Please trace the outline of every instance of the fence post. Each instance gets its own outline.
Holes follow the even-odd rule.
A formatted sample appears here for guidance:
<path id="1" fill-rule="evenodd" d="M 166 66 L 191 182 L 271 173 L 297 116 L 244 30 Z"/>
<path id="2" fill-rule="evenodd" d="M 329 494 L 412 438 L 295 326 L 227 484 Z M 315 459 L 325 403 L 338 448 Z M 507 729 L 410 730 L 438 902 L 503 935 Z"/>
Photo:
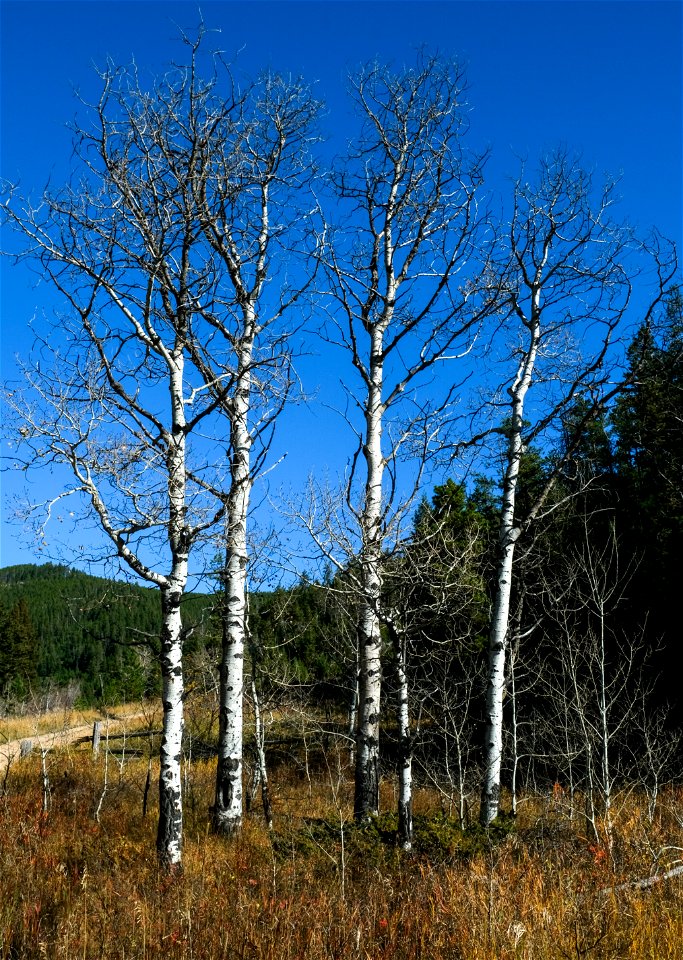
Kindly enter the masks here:
<path id="1" fill-rule="evenodd" d="M 101 722 L 96 720 L 93 727 L 92 742 L 92 751 L 94 757 L 98 757 L 99 753 L 100 744 L 100 740 Z"/>

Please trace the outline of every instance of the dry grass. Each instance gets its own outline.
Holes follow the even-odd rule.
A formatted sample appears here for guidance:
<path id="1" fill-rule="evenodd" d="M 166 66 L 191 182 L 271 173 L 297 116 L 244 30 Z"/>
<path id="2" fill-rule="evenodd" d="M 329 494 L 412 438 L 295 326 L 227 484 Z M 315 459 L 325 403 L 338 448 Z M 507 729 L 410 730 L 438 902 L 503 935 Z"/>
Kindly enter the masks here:
<path id="1" fill-rule="evenodd" d="M 73 727 L 92 724 L 97 720 L 104 720 L 107 716 L 112 720 L 123 720 L 133 716 L 144 726 L 146 714 L 150 712 L 148 705 L 141 703 L 132 703 L 113 708 L 105 712 L 94 708 L 77 708 L 69 706 L 47 711 L 27 711 L 22 715 L 13 715 L 0 718 L 0 745 L 14 740 L 27 739 L 47 733 L 58 733 Z M 156 711 L 158 723 L 161 711 Z"/>
<path id="2" fill-rule="evenodd" d="M 643 891 L 603 892 L 618 882 L 649 875 L 656 852 L 682 845 L 683 790 L 670 789 L 662 796 L 654 823 L 647 820 L 644 805 L 633 792 L 621 807 L 612 860 L 605 848 L 593 844 L 548 801 L 530 798 L 514 830 L 494 845 L 478 840 L 478 851 L 465 856 L 458 844 L 444 843 L 436 856 L 402 855 L 373 832 L 352 829 L 349 773 L 340 765 L 318 772 L 288 764 L 273 771 L 276 831 L 271 837 L 256 814 L 247 819 L 241 838 L 227 842 L 208 835 L 206 825 L 214 772 L 212 764 L 199 761 L 186 768 L 186 833 L 184 871 L 179 877 L 159 873 L 154 852 L 155 818 L 141 816 L 146 764 L 143 758 L 120 764 L 110 757 L 108 786 L 97 823 L 93 817 L 103 791 L 104 761 L 73 749 L 50 757 L 51 808 L 43 814 L 40 758 L 26 758 L 13 766 L 0 805 L 0 958 L 37 958 L 150 960 L 154 958 L 300 960 L 389 958 L 393 960 L 492 960 L 574 958 L 661 960 L 683 957 L 683 879 L 676 878 Z M 425 817 L 436 812 L 434 797 L 421 790 L 417 808 Z M 391 801 L 391 784 L 385 784 L 385 800 Z"/>

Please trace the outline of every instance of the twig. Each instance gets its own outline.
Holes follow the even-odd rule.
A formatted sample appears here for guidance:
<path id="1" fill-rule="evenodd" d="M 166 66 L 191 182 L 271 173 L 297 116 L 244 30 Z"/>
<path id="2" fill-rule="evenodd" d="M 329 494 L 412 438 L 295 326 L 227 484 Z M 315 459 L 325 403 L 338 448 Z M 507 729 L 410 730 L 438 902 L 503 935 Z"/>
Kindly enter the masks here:
<path id="1" fill-rule="evenodd" d="M 603 895 L 619 892 L 628 889 L 637 889 L 639 890 L 648 889 L 660 882 L 676 876 L 683 875 L 683 863 L 662 874 L 655 875 L 651 877 L 627 882 L 614 886 L 604 888 L 599 892 Z"/>

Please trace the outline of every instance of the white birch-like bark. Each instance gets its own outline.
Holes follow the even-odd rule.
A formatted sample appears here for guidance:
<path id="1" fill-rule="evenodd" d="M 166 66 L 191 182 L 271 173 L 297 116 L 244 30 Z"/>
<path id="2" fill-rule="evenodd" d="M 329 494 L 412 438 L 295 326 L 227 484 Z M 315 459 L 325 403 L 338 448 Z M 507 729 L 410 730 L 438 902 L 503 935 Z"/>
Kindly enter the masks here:
<path id="1" fill-rule="evenodd" d="M 359 697 L 359 656 L 358 645 L 356 642 L 355 649 L 355 661 L 351 684 L 350 697 L 348 711 L 348 727 L 347 727 L 349 743 L 349 760 L 350 764 L 355 765 L 355 741 L 357 733 L 357 724 Z"/>
<path id="2" fill-rule="evenodd" d="M 511 329 L 515 375 L 508 390 L 510 404 L 500 404 L 508 416 L 495 430 L 507 438 L 503 479 L 495 592 L 490 625 L 483 780 L 481 793 L 480 822 L 488 826 L 499 810 L 503 740 L 503 699 L 515 552 L 518 541 L 548 506 L 550 494 L 571 459 L 587 426 L 622 387 L 610 361 L 610 347 L 629 310 L 632 279 L 640 269 L 628 262 L 636 249 L 654 265 L 655 294 L 645 308 L 645 318 L 650 318 L 675 268 L 675 257 L 660 241 L 634 246 L 631 232 L 610 219 L 615 185 L 611 181 L 595 192 L 589 175 L 561 150 L 541 164 L 538 183 L 532 186 L 523 176 L 515 183 L 512 218 L 505 252 L 493 271 L 492 298 L 499 299 L 504 331 Z M 521 460 L 526 446 L 561 434 L 560 448 L 543 479 L 542 490 L 533 494 L 523 516 L 517 516 L 517 495 Z M 533 381 L 544 384 L 537 403 L 531 408 L 526 398 Z M 567 431 L 568 413 L 583 411 Z"/>
<path id="3" fill-rule="evenodd" d="M 511 720 L 512 734 L 512 761 L 511 784 L 511 811 L 514 818 L 517 814 L 517 804 L 518 800 L 517 787 L 517 778 L 519 763 L 518 707 L 515 672 L 514 663 L 512 663 L 510 673 L 510 691 L 512 716 Z"/>
<path id="4" fill-rule="evenodd" d="M 251 439 L 248 422 L 251 391 L 250 368 L 254 328 L 253 309 L 248 313 L 233 404 L 231 482 L 227 513 L 226 556 L 223 580 L 223 642 L 220 670 L 220 702 L 218 756 L 213 822 L 215 831 L 228 836 L 241 830 L 243 811 L 243 704 L 247 598 L 247 522 L 250 494 L 253 481 L 251 466 Z"/>
<path id="5" fill-rule="evenodd" d="M 406 647 L 404 638 L 399 638 L 397 649 L 398 708 L 397 712 L 399 743 L 399 781 L 398 804 L 398 843 L 404 851 L 412 850 L 413 830 L 413 780 L 412 769 L 413 747 L 410 723 L 409 698 L 409 688 L 406 661 Z"/>
<path id="6" fill-rule="evenodd" d="M 178 341 L 169 361 L 170 370 L 169 383 L 172 412 L 168 454 L 169 543 L 172 561 L 171 573 L 161 587 L 162 624 L 160 657 L 163 713 L 162 738 L 160 750 L 159 817 L 157 837 L 157 852 L 161 862 L 172 869 L 180 866 L 182 859 L 183 822 L 181 768 L 184 718 L 183 703 L 182 629 L 181 602 L 187 585 L 189 546 L 186 512 L 186 424 L 184 398 L 184 378 L 185 321 L 181 312 Z"/>
<path id="7" fill-rule="evenodd" d="M 358 612 L 357 626 L 359 693 L 355 763 L 355 817 L 364 820 L 379 812 L 380 754 L 380 723 L 382 707 L 382 580 L 387 551 L 393 549 L 431 454 L 436 421 L 447 418 L 452 398 L 447 387 L 443 399 L 422 397 L 417 392 L 420 379 L 438 363 L 469 348 L 481 315 L 473 306 L 479 289 L 472 264 L 478 263 L 474 240 L 481 226 L 474 197 L 480 183 L 483 158 L 466 155 L 459 140 L 464 122 L 459 107 L 463 75 L 457 64 L 434 58 L 419 58 L 416 67 L 396 74 L 374 63 L 353 79 L 353 93 L 360 119 L 360 134 L 349 156 L 333 175 L 338 207 L 350 215 L 342 230 L 331 231 L 331 243 L 324 255 L 339 309 L 334 338 L 344 349 L 361 382 L 359 388 L 346 387 L 359 418 L 348 417 L 357 441 L 343 498 L 359 534 L 357 547 L 346 530 L 336 527 L 334 514 L 321 525 L 313 509 L 306 526 L 340 572 L 352 565 Z M 400 456 L 411 461 L 407 492 L 396 493 Z M 449 283 L 458 274 L 458 285 Z"/>
<path id="8" fill-rule="evenodd" d="M 260 786 L 263 811 L 266 824 L 270 831 L 273 826 L 273 820 L 270 796 L 269 781 L 265 749 L 265 733 L 263 725 L 260 703 L 256 679 L 256 660 L 252 658 L 251 692 L 254 715 L 254 736 L 257 759 L 258 781 Z"/>
<path id="9" fill-rule="evenodd" d="M 162 681 L 162 700 L 163 712 L 159 783 L 159 815 L 157 837 L 157 852 L 161 862 L 166 866 L 173 868 L 180 866 L 182 860 L 183 816 L 181 771 L 183 723 L 182 625 L 180 611 L 181 586 L 178 582 L 162 590 L 162 625 L 160 658 Z"/>
<path id="10" fill-rule="evenodd" d="M 486 827 L 498 814 L 499 810 L 503 740 L 503 703 L 505 692 L 505 673 L 510 615 L 510 605 L 515 547 L 521 530 L 515 522 L 515 504 L 523 447 L 522 438 L 525 399 L 531 383 L 540 340 L 540 289 L 538 278 L 532 294 L 530 319 L 525 323 L 529 336 L 527 348 L 510 391 L 511 403 L 507 463 L 503 487 L 503 497 L 499 533 L 498 558 L 488 653 L 488 673 L 486 695 L 486 720 L 484 740 L 484 769 L 480 814 L 480 822 Z"/>
<path id="11" fill-rule="evenodd" d="M 367 474 L 364 503 L 361 520 L 363 541 L 361 559 L 361 605 L 358 626 L 359 692 L 354 811 L 357 819 L 363 819 L 379 813 L 381 684 L 382 680 L 380 614 L 381 593 L 382 509 L 382 482 L 384 467 L 382 448 L 382 366 L 381 359 L 383 325 L 378 325 L 373 333 L 366 415 L 366 441 L 364 449 Z"/>

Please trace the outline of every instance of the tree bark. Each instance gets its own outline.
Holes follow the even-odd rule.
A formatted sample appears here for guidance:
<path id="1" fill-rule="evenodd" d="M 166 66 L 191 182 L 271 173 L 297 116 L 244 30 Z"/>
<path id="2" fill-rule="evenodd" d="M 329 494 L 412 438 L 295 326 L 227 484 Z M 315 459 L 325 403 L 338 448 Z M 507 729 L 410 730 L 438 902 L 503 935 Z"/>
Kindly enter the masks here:
<path id="1" fill-rule="evenodd" d="M 240 356 L 240 365 L 234 397 L 231 431 L 232 448 L 231 479 L 228 503 L 228 523 L 224 580 L 223 638 L 220 674 L 219 735 L 215 798 L 212 814 L 213 830 L 219 834 L 232 835 L 241 830 L 243 813 L 243 711 L 244 669 L 247 603 L 247 517 L 252 484 L 251 457 L 251 439 L 248 423 L 251 389 L 250 365 L 253 347 L 254 314 L 251 307 L 245 310 L 245 335 Z"/>
<path id="2" fill-rule="evenodd" d="M 405 851 L 412 850 L 413 830 L 412 802 L 413 796 L 413 788 L 412 765 L 413 745 L 410 727 L 409 704 L 409 690 L 406 663 L 405 645 L 399 639 L 397 646 L 399 755 L 398 837 L 399 846 Z"/>
<path id="3" fill-rule="evenodd" d="M 505 692 L 505 673 L 510 615 L 510 607 L 515 549 L 521 530 L 515 521 L 515 505 L 523 448 L 522 435 L 526 395 L 531 383 L 540 340 L 540 286 L 537 282 L 532 288 L 531 301 L 531 318 L 523 322 L 529 333 L 529 341 L 513 384 L 510 389 L 511 407 L 507 463 L 503 486 L 503 496 L 499 535 L 499 552 L 489 641 L 486 701 L 486 722 L 484 742 L 484 775 L 481 794 L 480 823 L 487 827 L 499 813 L 503 743 L 503 704 Z"/>
<path id="4" fill-rule="evenodd" d="M 270 831 L 273 825 L 272 809 L 270 799 L 269 783 L 264 742 L 264 733 L 260 708 L 260 704 L 255 676 L 256 665 L 252 659 L 252 672 L 251 689 L 254 711 L 255 730 L 254 734 L 262 802 L 264 817 L 267 826 Z"/>
<path id="5" fill-rule="evenodd" d="M 383 331 L 378 323 L 373 330 L 366 416 L 366 433 L 364 451 L 367 474 L 364 505 L 361 518 L 363 549 L 361 562 L 362 592 L 358 631 L 359 683 L 358 728 L 357 726 L 354 813 L 357 820 L 365 820 L 379 813 L 381 686 L 382 682 L 380 612 L 381 594 L 381 554 L 382 540 L 381 525 L 384 460 L 382 453 L 382 369 L 381 356 Z"/>
<path id="6" fill-rule="evenodd" d="M 166 586 L 162 591 L 162 617 L 161 656 L 163 727 L 160 755 L 159 798 L 159 817 L 157 837 L 157 853 L 162 864 L 166 867 L 175 868 L 180 865 L 182 857 L 182 813 L 181 767 L 183 724 L 183 689 L 180 603 L 181 591 Z"/>
<path id="7" fill-rule="evenodd" d="M 157 837 L 157 854 L 163 866 L 174 869 L 180 866 L 182 858 L 183 818 L 181 770 L 184 718 L 183 699 L 184 687 L 182 657 L 182 626 L 181 603 L 187 585 L 188 573 L 189 538 L 186 523 L 186 429 L 183 376 L 186 326 L 182 311 L 178 320 L 176 346 L 168 358 L 172 426 L 167 441 L 167 449 L 169 520 L 168 531 L 172 562 L 171 573 L 160 586 L 162 620 L 160 658 L 163 714 L 159 788 L 159 819 Z"/>

